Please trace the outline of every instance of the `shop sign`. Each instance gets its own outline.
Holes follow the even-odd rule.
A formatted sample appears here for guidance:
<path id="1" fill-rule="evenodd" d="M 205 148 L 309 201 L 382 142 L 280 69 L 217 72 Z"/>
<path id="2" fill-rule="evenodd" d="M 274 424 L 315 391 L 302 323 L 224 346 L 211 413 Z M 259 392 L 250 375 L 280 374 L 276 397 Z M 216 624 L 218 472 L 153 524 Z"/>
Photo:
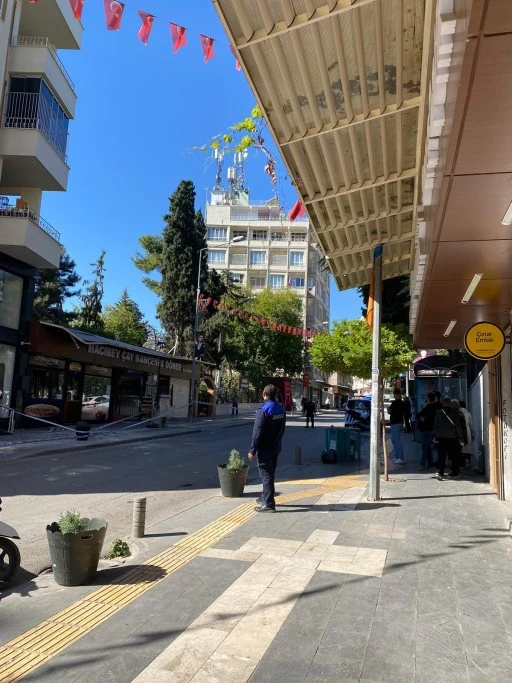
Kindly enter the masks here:
<path id="1" fill-rule="evenodd" d="M 85 374 L 98 375 L 107 377 L 111 377 L 112 373 L 112 369 L 102 366 L 91 364 L 85 365 Z"/>
<path id="2" fill-rule="evenodd" d="M 29 364 L 34 365 L 64 369 L 64 360 L 52 357 L 42 354 L 38 354 L 29 357 Z"/>
<path id="3" fill-rule="evenodd" d="M 69 366 L 69 370 L 75 372 L 80 372 L 82 368 L 82 367 L 81 363 L 75 362 L 70 362 Z"/>
<path id="4" fill-rule="evenodd" d="M 248 378 L 241 378 L 241 385 L 240 383 L 241 389 L 248 389 L 249 385 L 249 381 Z"/>
<path id="5" fill-rule="evenodd" d="M 184 369 L 181 363 L 176 362 L 169 359 L 143 354 L 122 349 L 98 344 L 88 344 L 88 353 L 94 355 L 111 358 L 118 361 L 127 362 L 173 370 L 179 372 L 186 372 L 188 368 Z"/>
<path id="6" fill-rule="evenodd" d="M 466 350 L 474 357 L 481 360 L 489 360 L 498 357 L 502 352 L 505 346 L 505 335 L 503 329 L 493 323 L 485 322 L 480 322 L 469 328 L 465 334 L 464 343 Z"/>

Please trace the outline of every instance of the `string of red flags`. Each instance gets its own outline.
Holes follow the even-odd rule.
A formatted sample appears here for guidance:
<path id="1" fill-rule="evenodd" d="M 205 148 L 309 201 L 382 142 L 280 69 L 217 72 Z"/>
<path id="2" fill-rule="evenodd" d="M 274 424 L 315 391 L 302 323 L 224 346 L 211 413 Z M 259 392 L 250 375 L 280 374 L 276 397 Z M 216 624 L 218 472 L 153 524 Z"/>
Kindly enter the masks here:
<path id="1" fill-rule="evenodd" d="M 118 0 L 103 0 L 106 28 L 110 31 L 119 31 L 122 25 L 125 9 L 131 9 Z M 141 25 L 137 33 L 138 38 L 146 47 L 149 41 L 154 21 L 159 17 L 138 8 L 137 12 L 141 20 Z M 172 22 L 169 23 L 174 55 L 181 48 L 188 45 L 187 36 L 189 32 L 187 28 Z M 200 32 L 199 39 L 205 64 L 215 57 L 215 47 L 216 39 Z M 69 0 L 73 15 L 76 20 L 81 21 L 84 8 L 85 0 Z M 235 60 L 235 69 L 240 72 L 241 66 L 234 47 L 229 44 L 229 48 Z M 29 0 L 30 3 L 43 2 L 45 0 Z"/>
<path id="2" fill-rule="evenodd" d="M 223 310 L 227 312 L 232 316 L 259 324 L 263 327 L 266 327 L 274 331 L 287 334 L 294 336 L 299 336 L 305 339 L 312 339 L 319 333 L 308 329 L 300 328 L 284 324 L 280 324 L 266 319 L 258 315 L 251 312 L 241 310 L 218 301 L 210 297 L 206 298 L 203 294 L 200 294 L 200 305 L 207 307 L 211 305 L 217 310 Z"/>

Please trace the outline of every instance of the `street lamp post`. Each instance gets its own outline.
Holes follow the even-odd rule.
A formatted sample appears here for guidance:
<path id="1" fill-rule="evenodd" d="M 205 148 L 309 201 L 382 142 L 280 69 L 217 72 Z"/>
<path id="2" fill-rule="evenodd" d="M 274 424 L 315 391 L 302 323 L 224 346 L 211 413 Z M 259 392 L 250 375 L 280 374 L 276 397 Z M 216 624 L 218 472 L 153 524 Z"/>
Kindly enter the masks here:
<path id="1" fill-rule="evenodd" d="M 196 342 L 199 323 L 199 303 L 201 288 L 202 254 L 209 249 L 209 245 L 200 249 L 199 253 L 198 272 L 195 307 L 195 314 L 193 336 L 193 347 L 190 390 L 189 397 L 189 418 L 194 417 L 194 411 L 196 387 L 196 382 L 195 378 L 196 370 Z M 236 242 L 243 240 L 244 236 L 239 236 L 227 242 L 216 245 L 220 247 L 229 245 Z"/>

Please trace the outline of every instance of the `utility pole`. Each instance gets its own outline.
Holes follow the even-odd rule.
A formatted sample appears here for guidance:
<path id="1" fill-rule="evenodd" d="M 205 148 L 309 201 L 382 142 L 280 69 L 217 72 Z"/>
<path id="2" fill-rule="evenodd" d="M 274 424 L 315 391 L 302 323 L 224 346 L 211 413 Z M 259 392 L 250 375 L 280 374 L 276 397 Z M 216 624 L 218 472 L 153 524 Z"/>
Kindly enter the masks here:
<path id="1" fill-rule="evenodd" d="M 372 391 L 370 445 L 369 496 L 369 500 L 374 501 L 380 500 L 380 451 L 379 447 L 381 436 L 380 411 L 381 357 L 381 310 L 382 288 L 382 257 L 383 247 L 380 245 L 375 248 L 374 253 L 373 273 L 374 281 L 373 308 L 372 355 L 372 381 L 371 385 Z"/>

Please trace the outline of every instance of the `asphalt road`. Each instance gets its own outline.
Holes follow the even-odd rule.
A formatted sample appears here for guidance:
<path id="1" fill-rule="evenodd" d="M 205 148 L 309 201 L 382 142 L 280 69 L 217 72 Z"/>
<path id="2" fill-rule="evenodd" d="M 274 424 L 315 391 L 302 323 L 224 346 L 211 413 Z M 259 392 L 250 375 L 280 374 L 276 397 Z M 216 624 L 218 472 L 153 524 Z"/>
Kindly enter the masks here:
<path id="1" fill-rule="evenodd" d="M 148 534 L 172 517 L 220 495 L 216 465 L 226 461 L 230 450 L 236 447 L 244 456 L 249 448 L 252 420 L 245 420 L 232 427 L 213 425 L 207 431 L 181 436 L 66 454 L 43 456 L 15 461 L 0 466 L 0 496 L 3 500 L 2 520 L 16 528 L 21 536 L 22 571 L 17 582 L 28 580 L 51 565 L 45 531 L 46 525 L 58 520 L 61 513 L 73 508 L 84 516 L 106 518 L 109 524 L 105 549 L 113 538 L 129 538 L 131 531 L 133 496 L 144 494 L 147 499 L 148 512 L 146 530 Z M 317 418 L 317 428 L 305 430 L 302 418 L 289 418 L 280 464 L 293 464 L 295 445 L 302 445 L 304 455 L 318 461 L 324 446 L 324 427 L 334 424 L 340 425 L 340 414 L 333 411 Z M 255 464 L 250 467 L 248 483 L 258 484 L 259 478 Z"/>

